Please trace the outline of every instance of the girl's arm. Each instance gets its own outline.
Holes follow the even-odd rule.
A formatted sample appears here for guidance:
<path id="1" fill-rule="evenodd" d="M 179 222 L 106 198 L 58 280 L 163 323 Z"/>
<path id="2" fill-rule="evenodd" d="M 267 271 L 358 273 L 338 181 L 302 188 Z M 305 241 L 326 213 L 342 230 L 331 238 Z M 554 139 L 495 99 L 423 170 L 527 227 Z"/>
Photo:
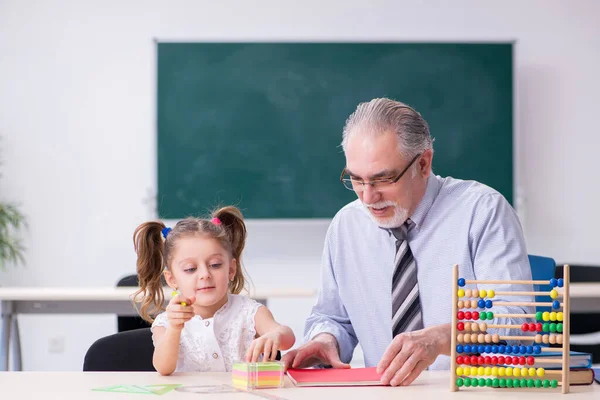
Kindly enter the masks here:
<path id="1" fill-rule="evenodd" d="M 170 375 L 175 371 L 177 364 L 179 353 L 180 340 L 181 332 L 184 327 L 185 322 L 189 321 L 194 315 L 193 305 L 196 297 L 186 298 L 177 293 L 170 301 L 166 309 L 168 321 L 167 326 L 156 326 L 153 330 L 153 338 L 155 345 L 153 360 L 154 368 L 162 375 Z"/>
<path id="2" fill-rule="evenodd" d="M 153 356 L 153 367 L 162 375 L 170 375 L 175 371 L 179 354 L 179 350 L 181 330 L 177 330 L 170 327 L 157 326 L 153 330 L 155 348 Z"/>
<path id="3" fill-rule="evenodd" d="M 295 344 L 295 336 L 293 332 L 288 326 L 282 325 L 276 322 L 272 314 L 268 308 L 263 306 L 258 309 L 255 315 L 255 328 L 259 337 L 254 340 L 247 353 L 246 358 L 249 362 L 256 362 L 260 354 L 264 353 L 263 361 L 270 360 L 275 360 L 278 350 L 288 350 Z"/>

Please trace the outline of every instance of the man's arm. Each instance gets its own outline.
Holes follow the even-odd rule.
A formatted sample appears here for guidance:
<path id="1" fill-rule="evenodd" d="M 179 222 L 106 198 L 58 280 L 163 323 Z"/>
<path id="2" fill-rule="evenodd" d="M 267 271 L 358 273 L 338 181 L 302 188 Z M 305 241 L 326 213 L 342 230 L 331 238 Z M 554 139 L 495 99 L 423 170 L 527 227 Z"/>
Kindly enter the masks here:
<path id="1" fill-rule="evenodd" d="M 343 362 L 350 362 L 354 350 L 358 342 L 357 338 L 345 308 L 339 296 L 339 290 L 335 276 L 333 265 L 333 259 L 332 255 L 335 244 L 336 236 L 335 234 L 336 228 L 333 221 L 328 230 L 321 262 L 321 288 L 319 292 L 318 299 L 309 316 L 306 322 L 305 329 L 305 340 L 308 341 L 322 333 L 329 333 L 335 337 L 339 349 L 340 359 Z"/>

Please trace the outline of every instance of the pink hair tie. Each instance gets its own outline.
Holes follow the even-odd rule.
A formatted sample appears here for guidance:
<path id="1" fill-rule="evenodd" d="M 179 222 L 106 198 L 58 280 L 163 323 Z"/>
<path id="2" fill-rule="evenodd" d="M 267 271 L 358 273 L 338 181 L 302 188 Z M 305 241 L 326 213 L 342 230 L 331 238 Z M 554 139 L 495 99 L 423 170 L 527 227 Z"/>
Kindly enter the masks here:
<path id="1" fill-rule="evenodd" d="M 215 217 L 213 218 L 212 218 L 211 222 L 215 225 L 221 226 L 220 225 L 222 224 L 220 219 L 216 217 Z"/>

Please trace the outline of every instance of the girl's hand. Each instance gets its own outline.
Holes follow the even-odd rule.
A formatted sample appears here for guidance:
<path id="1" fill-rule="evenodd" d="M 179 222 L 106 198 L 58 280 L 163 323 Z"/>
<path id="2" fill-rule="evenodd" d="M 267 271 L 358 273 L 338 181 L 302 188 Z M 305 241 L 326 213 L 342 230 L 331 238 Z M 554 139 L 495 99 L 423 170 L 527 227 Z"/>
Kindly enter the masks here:
<path id="1" fill-rule="evenodd" d="M 178 294 L 172 298 L 168 305 L 166 309 L 169 323 L 169 327 L 177 331 L 181 331 L 183 328 L 185 323 L 195 316 L 192 305 L 195 301 L 195 297 L 190 298 L 186 298 L 179 294 Z M 186 303 L 185 307 L 182 303 Z"/>
<path id="2" fill-rule="evenodd" d="M 261 354 L 263 354 L 262 361 L 274 361 L 276 358 L 278 350 L 280 350 L 281 338 L 282 334 L 280 332 L 274 331 L 265 334 L 254 340 L 251 345 L 246 354 L 246 362 L 257 362 Z"/>

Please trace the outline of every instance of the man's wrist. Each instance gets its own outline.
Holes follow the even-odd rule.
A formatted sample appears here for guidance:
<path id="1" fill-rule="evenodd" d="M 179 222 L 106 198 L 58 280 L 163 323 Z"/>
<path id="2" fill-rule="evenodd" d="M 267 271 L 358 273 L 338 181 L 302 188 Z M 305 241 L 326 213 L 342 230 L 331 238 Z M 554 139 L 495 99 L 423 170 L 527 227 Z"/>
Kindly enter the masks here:
<path id="1" fill-rule="evenodd" d="M 448 324 L 444 324 L 434 327 L 438 330 L 437 349 L 438 354 L 449 355 L 451 354 L 451 338 L 452 332 L 451 325 L 449 322 Z"/>
<path id="2" fill-rule="evenodd" d="M 322 343 L 328 346 L 332 346 L 336 351 L 339 358 L 340 355 L 340 350 L 338 342 L 336 338 L 333 334 L 327 332 L 323 332 L 316 335 L 312 338 L 312 341 Z M 331 368 L 332 366 L 328 363 L 323 363 L 318 365 L 318 367 L 323 368 Z"/>
<path id="3" fill-rule="evenodd" d="M 312 340 L 318 342 L 330 344 L 334 344 L 338 351 L 339 353 L 339 346 L 336 337 L 332 334 L 327 332 L 323 332 L 314 336 Z"/>

